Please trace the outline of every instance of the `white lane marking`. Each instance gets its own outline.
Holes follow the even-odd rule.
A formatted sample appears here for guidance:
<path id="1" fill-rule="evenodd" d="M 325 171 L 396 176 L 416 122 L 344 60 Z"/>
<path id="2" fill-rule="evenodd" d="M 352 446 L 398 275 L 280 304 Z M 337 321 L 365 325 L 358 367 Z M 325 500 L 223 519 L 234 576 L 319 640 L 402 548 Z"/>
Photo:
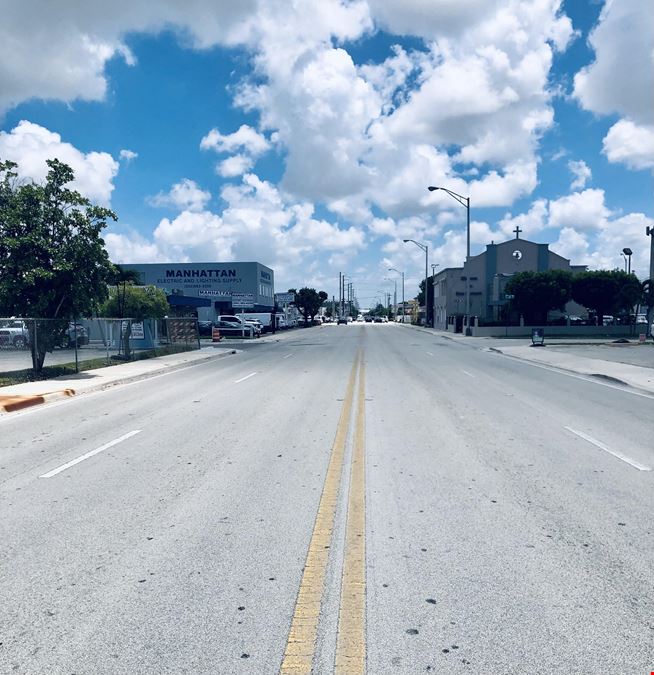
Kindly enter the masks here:
<path id="1" fill-rule="evenodd" d="M 427 351 L 426 353 L 431 356 L 433 356 L 435 355 L 431 352 Z"/>
<path id="2" fill-rule="evenodd" d="M 285 359 L 292 357 L 293 355 L 294 354 L 290 353 L 286 355 L 282 358 Z"/>
<path id="3" fill-rule="evenodd" d="M 619 386 L 604 382 L 594 378 L 580 374 L 573 373 L 554 367 L 547 366 L 530 361 L 528 361 L 512 355 L 494 351 L 493 353 L 506 358 L 521 362 L 522 364 L 539 368 L 555 373 L 595 384 L 633 395 L 654 400 L 654 395 L 650 393 L 644 392 L 630 387 L 630 385 Z"/>
<path id="4" fill-rule="evenodd" d="M 129 438 L 141 432 L 141 430 L 133 430 L 85 454 L 58 467 L 40 476 L 40 478 L 50 478 L 79 463 L 111 447 L 116 445 Z"/>
<path id="5" fill-rule="evenodd" d="M 234 381 L 234 383 L 239 383 L 244 381 L 256 375 L 257 373 L 258 372 L 253 372 L 249 374 L 248 375 Z"/>
<path id="6" fill-rule="evenodd" d="M 468 376 L 474 379 L 475 377 L 476 376 L 467 371 L 462 369 L 462 372 Z"/>
<path id="7" fill-rule="evenodd" d="M 651 468 L 636 461 L 617 451 L 611 449 L 600 441 L 597 440 L 581 431 L 578 431 L 565 425 L 565 429 L 578 436 L 615 457 L 625 462 L 635 468 L 641 471 L 651 471 Z"/>

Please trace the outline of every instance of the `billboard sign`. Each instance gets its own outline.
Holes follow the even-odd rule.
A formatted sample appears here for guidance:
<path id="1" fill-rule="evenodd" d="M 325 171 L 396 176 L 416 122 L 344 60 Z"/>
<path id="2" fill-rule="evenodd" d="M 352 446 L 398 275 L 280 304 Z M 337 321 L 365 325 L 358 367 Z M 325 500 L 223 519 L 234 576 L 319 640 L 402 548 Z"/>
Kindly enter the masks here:
<path id="1" fill-rule="evenodd" d="M 276 293 L 274 297 L 276 302 L 281 304 L 294 303 L 295 301 L 295 293 Z"/>
<path id="2" fill-rule="evenodd" d="M 253 293 L 240 293 L 232 292 L 232 308 L 253 308 L 255 304 L 255 299 Z"/>

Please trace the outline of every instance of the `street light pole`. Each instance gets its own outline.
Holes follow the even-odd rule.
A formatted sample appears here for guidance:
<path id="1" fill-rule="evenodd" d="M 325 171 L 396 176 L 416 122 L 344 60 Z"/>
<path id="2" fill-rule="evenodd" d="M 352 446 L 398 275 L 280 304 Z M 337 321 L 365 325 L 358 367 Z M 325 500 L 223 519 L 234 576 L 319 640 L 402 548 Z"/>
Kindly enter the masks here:
<path id="1" fill-rule="evenodd" d="M 405 306 L 404 287 L 404 272 L 401 272 L 395 268 L 390 267 L 392 268 L 388 268 L 389 271 L 394 271 L 401 275 L 402 281 L 402 302 L 403 310 L 402 319 L 402 323 L 404 323 Z M 396 317 L 397 315 L 397 307 L 396 309 Z"/>
<path id="2" fill-rule="evenodd" d="M 654 292 L 653 285 L 654 287 L 654 227 L 646 226 L 646 236 L 650 236 L 650 254 L 649 277 L 649 302 L 652 302 L 652 295 Z M 647 327 L 647 334 L 651 336 L 653 335 L 651 328 L 654 321 L 654 306 L 650 305 L 648 308 Z"/>
<path id="3" fill-rule="evenodd" d="M 425 252 L 425 326 L 429 326 L 428 317 L 428 293 L 427 289 L 428 285 L 428 245 L 420 243 L 412 239 L 404 239 L 403 242 L 405 243 L 412 242 L 422 250 Z"/>
<path id="4" fill-rule="evenodd" d="M 441 190 L 447 193 L 463 206 L 466 208 L 467 216 L 467 221 L 466 234 L 467 238 L 466 259 L 466 263 L 468 263 L 470 258 L 470 197 L 464 197 L 446 188 L 438 186 L 429 186 L 428 189 L 431 192 Z M 470 305 L 469 282 L 469 269 L 465 276 L 466 292 L 466 314 L 467 320 L 466 331 L 466 335 L 471 335 L 470 320 Z"/>

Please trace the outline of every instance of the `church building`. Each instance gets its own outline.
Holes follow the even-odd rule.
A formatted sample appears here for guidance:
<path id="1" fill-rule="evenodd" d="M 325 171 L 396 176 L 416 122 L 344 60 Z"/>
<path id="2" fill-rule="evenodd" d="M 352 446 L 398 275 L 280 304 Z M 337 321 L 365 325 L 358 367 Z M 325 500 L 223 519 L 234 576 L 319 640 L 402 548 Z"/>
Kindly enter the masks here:
<path id="1" fill-rule="evenodd" d="M 506 298 L 505 287 L 512 274 L 526 271 L 541 272 L 551 270 L 565 270 L 574 273 L 587 270 L 585 265 L 574 265 L 567 259 L 549 250 L 549 244 L 541 244 L 518 238 L 521 231 L 517 226 L 515 239 L 496 244 L 491 242 L 483 253 L 472 257 L 460 267 L 442 269 L 434 278 L 434 328 L 448 330 L 448 324 L 455 324 L 458 331 L 466 323 L 466 283 L 469 283 L 469 315 L 487 322 L 504 320 L 506 308 L 511 298 Z"/>

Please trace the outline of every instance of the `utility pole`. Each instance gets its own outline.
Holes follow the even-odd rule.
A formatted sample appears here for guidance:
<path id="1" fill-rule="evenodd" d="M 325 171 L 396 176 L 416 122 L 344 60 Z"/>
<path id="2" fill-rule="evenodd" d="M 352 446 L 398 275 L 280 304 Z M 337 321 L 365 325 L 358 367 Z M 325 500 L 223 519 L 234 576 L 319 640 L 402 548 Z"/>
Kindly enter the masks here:
<path id="1" fill-rule="evenodd" d="M 646 236 L 649 236 L 650 240 L 650 254 L 649 277 L 649 303 L 653 303 L 654 293 L 654 227 L 646 226 Z M 652 330 L 652 323 L 654 320 L 654 305 L 648 305 L 647 328 L 647 333 L 650 337 L 653 335 Z"/>

